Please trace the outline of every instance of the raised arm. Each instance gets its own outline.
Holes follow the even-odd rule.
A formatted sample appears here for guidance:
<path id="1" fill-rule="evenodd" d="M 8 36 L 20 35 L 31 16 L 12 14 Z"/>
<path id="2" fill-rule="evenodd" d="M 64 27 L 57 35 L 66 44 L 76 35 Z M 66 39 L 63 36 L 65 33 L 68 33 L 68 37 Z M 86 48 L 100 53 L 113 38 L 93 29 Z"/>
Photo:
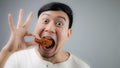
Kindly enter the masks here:
<path id="1" fill-rule="evenodd" d="M 28 16 L 25 22 L 23 22 L 23 12 L 24 14 L 23 9 L 20 9 L 18 21 L 18 23 L 16 27 L 15 26 L 13 22 L 13 19 L 11 14 L 8 14 L 8 22 L 10 27 L 11 33 L 10 37 L 7 43 L 2 49 L 0 52 L 0 68 L 3 68 L 4 65 L 10 55 L 15 52 L 19 50 L 24 49 L 30 46 L 30 45 L 37 44 L 33 41 L 29 42 L 26 42 L 24 39 L 25 36 L 33 36 L 35 35 L 31 32 L 30 32 L 27 30 L 28 28 L 33 15 L 32 11 Z"/>

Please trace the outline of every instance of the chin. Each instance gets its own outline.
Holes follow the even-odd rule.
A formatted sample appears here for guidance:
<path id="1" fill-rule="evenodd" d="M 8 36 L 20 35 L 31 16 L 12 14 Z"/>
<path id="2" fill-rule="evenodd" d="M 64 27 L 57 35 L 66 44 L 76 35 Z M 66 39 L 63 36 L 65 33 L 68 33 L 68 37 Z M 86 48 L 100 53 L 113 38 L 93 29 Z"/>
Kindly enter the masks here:
<path id="1" fill-rule="evenodd" d="M 44 58 L 51 58 L 55 56 L 55 54 L 42 54 L 40 55 Z"/>

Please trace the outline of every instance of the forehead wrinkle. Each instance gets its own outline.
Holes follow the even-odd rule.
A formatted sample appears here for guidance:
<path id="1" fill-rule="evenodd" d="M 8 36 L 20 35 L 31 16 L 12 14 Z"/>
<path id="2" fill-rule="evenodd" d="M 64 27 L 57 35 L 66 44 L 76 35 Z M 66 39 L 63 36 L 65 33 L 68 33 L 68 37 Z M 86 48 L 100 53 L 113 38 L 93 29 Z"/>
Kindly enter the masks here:
<path id="1" fill-rule="evenodd" d="M 61 18 L 65 20 L 66 22 L 66 18 L 63 16 L 57 16 L 57 18 Z M 43 13 L 41 16 L 45 15 L 50 16 L 51 16 L 51 15 L 47 13 Z"/>
<path id="2" fill-rule="evenodd" d="M 42 16 L 45 15 L 50 16 L 50 14 L 44 13 L 43 12 Z"/>

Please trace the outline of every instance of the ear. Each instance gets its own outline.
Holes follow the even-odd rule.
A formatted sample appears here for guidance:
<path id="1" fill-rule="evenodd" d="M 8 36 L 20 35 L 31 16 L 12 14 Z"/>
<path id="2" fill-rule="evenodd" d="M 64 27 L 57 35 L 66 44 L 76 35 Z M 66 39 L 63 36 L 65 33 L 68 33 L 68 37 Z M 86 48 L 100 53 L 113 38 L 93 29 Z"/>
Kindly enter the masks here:
<path id="1" fill-rule="evenodd" d="M 67 40 L 71 37 L 72 33 L 72 29 L 68 29 Z"/>

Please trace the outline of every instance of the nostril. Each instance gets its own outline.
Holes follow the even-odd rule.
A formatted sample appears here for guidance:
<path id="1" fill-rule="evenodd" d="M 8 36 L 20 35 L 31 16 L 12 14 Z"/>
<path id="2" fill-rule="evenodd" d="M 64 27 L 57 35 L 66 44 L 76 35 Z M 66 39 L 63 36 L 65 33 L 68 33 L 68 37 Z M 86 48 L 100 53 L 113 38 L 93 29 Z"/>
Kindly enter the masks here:
<path id="1" fill-rule="evenodd" d="M 46 29 L 43 31 L 50 33 L 55 33 L 54 29 Z"/>

